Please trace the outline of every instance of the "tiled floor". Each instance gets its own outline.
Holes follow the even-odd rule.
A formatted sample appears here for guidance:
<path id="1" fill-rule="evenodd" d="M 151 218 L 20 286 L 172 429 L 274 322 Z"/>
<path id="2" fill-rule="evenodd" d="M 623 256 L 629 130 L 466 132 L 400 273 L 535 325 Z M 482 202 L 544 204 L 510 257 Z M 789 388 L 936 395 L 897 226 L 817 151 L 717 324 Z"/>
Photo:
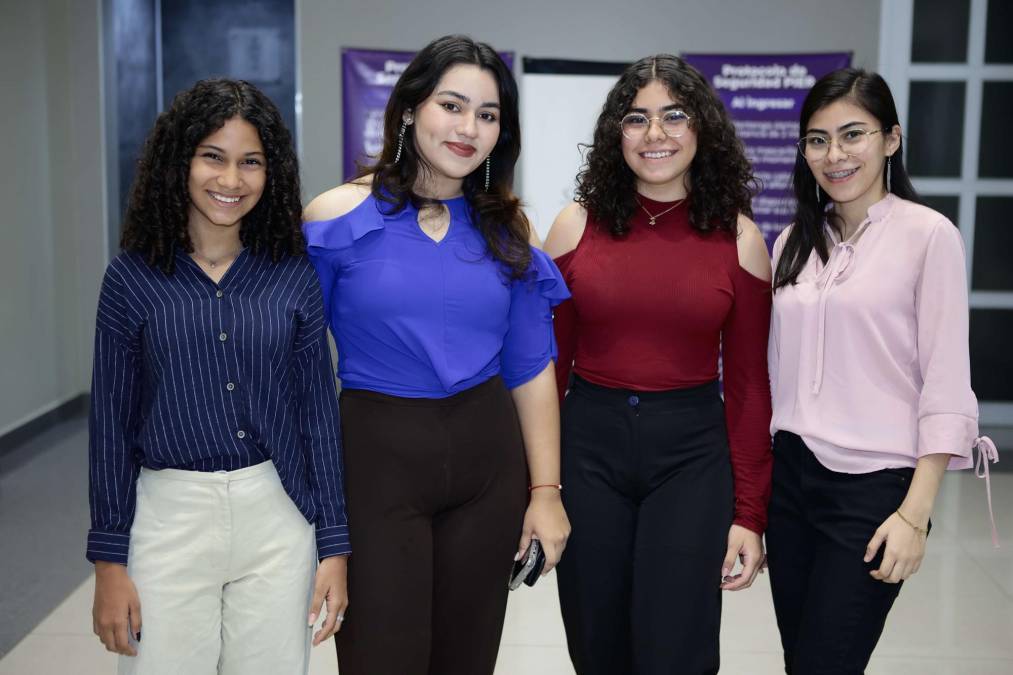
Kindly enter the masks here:
<path id="1" fill-rule="evenodd" d="M 873 675 L 1007 675 L 1013 672 L 1013 474 L 993 475 L 993 499 L 1004 547 L 998 550 L 991 548 L 985 508 L 984 484 L 968 472 L 946 477 L 939 499 L 927 557 L 921 572 L 905 585 L 868 672 Z M 90 579 L 77 588 L 0 661 L 0 675 L 103 675 L 115 672 L 115 658 L 105 652 L 91 632 L 90 612 L 92 587 Z M 571 675 L 556 598 L 553 574 L 532 589 L 524 588 L 512 594 L 496 675 Z M 783 672 L 767 581 L 764 575 L 750 591 L 726 595 L 722 636 L 723 673 L 754 675 Z M 315 649 L 310 673 L 321 675 L 337 673 L 332 647 L 328 645 Z M 70 559 L 80 557 L 79 550 L 65 552 Z"/>
<path id="2" fill-rule="evenodd" d="M 104 651 L 91 631 L 92 582 L 80 548 L 88 521 L 84 491 L 85 433 L 80 420 L 0 459 L 0 541 L 4 547 L 0 560 L 0 675 L 95 675 L 115 672 L 115 658 Z M 928 552 L 922 570 L 905 588 L 893 610 L 868 672 L 874 675 L 1013 675 L 1013 473 L 993 474 L 993 497 L 1004 548 L 992 548 L 986 512 L 984 483 L 969 472 L 947 474 L 938 502 Z M 512 594 L 495 675 L 571 675 L 555 591 L 555 579 L 552 574 L 533 589 L 524 588 Z M 767 577 L 762 576 L 752 590 L 726 595 L 721 636 L 723 673 L 758 675 L 783 672 Z M 333 650 L 329 644 L 314 650 L 310 672 L 316 675 L 337 673 Z M 30 633 L 14 645 L 32 624 Z"/>

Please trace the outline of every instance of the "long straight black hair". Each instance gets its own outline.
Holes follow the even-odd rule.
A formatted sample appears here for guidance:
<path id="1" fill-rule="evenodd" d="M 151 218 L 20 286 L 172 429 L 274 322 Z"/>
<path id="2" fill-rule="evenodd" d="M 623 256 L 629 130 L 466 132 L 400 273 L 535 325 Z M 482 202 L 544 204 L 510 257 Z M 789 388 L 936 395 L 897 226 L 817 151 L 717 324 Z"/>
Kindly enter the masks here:
<path id="1" fill-rule="evenodd" d="M 531 254 L 529 245 L 530 225 L 512 188 L 515 165 L 520 153 L 521 141 L 517 84 L 509 68 L 491 46 L 462 35 L 449 35 L 434 40 L 417 53 L 398 80 L 389 99 L 385 113 L 383 147 L 374 165 L 361 171 L 360 176 L 372 173 L 372 193 L 377 199 L 391 204 L 393 211 L 400 211 L 409 203 L 418 208 L 436 203 L 413 191 L 419 172 L 428 170 L 424 159 L 415 149 L 412 126 L 407 127 L 400 159 L 396 162 L 399 134 L 405 112 L 413 111 L 432 94 L 442 77 L 451 67 L 461 64 L 474 65 L 492 74 L 497 84 L 500 107 L 500 133 L 491 155 L 489 187 L 485 189 L 485 162 L 464 178 L 462 190 L 475 216 L 475 224 L 481 233 L 492 256 L 507 266 L 513 278 L 521 278 L 530 266 Z"/>
<path id="2" fill-rule="evenodd" d="M 825 264 L 829 257 L 829 248 L 824 231 L 824 221 L 839 231 L 840 225 L 837 215 L 826 211 L 830 200 L 825 191 L 820 191 L 817 199 L 817 182 L 802 153 L 797 152 L 792 180 L 796 203 L 792 229 L 787 238 L 775 272 L 774 289 L 794 283 L 814 249 Z M 832 72 L 817 81 L 804 100 L 800 117 L 800 132 L 804 134 L 811 118 L 817 111 L 839 100 L 846 100 L 862 108 L 878 120 L 880 129 L 891 129 L 899 123 L 896 107 L 888 85 L 879 74 L 855 68 L 846 68 Z M 884 170 L 884 188 L 889 185 L 892 193 L 904 199 L 917 202 L 919 199 L 903 164 L 903 138 L 900 143 L 889 164 L 889 177 Z"/>

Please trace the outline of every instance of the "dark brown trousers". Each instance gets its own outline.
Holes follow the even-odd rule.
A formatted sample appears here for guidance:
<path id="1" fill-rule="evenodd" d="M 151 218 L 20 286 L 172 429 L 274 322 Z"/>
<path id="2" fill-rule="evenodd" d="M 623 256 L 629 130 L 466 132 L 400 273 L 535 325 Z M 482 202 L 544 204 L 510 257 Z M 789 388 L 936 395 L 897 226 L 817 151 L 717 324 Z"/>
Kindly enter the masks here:
<path id="1" fill-rule="evenodd" d="M 341 393 L 346 491 L 352 553 L 349 563 L 349 609 L 336 641 L 340 675 L 491 675 L 494 669 L 505 614 L 508 578 L 519 539 L 527 497 L 527 468 L 514 401 L 498 376 L 446 399 L 407 399 L 360 390 L 346 390 Z"/>

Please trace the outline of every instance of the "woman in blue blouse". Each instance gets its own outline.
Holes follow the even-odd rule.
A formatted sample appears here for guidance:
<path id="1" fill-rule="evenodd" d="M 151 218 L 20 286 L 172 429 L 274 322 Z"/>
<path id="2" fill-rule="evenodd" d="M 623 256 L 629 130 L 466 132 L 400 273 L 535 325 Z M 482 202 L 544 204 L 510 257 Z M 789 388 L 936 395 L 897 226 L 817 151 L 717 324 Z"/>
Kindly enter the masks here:
<path id="1" fill-rule="evenodd" d="M 327 618 L 313 640 L 318 644 L 340 627 L 340 613 L 346 605 L 345 556 L 350 552 L 342 487 L 339 417 L 319 283 L 304 254 L 297 164 L 289 134 L 275 105 L 245 81 L 207 80 L 178 95 L 146 140 L 126 213 L 120 253 L 107 268 L 98 306 L 90 428 L 90 486 L 91 520 L 86 557 L 95 563 L 94 629 L 108 650 L 121 654 L 120 673 L 234 673 L 271 675 L 307 672 L 312 627 L 326 597 Z"/>
<path id="2" fill-rule="evenodd" d="M 349 568 L 350 607 L 337 646 L 341 675 L 480 675 L 493 672 L 502 628 L 511 560 L 537 536 L 546 552 L 546 572 L 558 561 L 570 529 L 560 501 L 558 404 L 554 393 L 551 307 L 569 295 L 551 259 L 529 245 L 530 227 L 510 186 L 520 146 L 516 83 L 506 65 L 489 46 L 458 35 L 439 38 L 420 51 L 398 80 L 386 109 L 384 146 L 371 173 L 324 193 L 307 206 L 305 230 L 310 257 L 320 276 L 326 309 L 337 342 L 351 535 L 357 549 Z"/>

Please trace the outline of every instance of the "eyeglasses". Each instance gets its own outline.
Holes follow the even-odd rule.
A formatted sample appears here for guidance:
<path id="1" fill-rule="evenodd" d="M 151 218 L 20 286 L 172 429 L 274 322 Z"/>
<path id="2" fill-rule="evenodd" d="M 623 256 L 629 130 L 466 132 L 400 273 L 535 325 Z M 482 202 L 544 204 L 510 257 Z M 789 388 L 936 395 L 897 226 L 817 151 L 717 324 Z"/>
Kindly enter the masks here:
<path id="1" fill-rule="evenodd" d="M 623 117 L 620 124 L 623 136 L 631 140 L 639 140 L 646 135 L 653 121 L 658 121 L 659 125 L 666 136 L 673 138 L 679 138 L 686 132 L 690 118 L 686 113 L 680 110 L 670 110 L 659 116 L 649 117 L 643 113 L 633 112 L 629 113 Z"/>
<path id="2" fill-rule="evenodd" d="M 836 138 L 836 142 L 841 151 L 848 155 L 853 156 L 863 153 L 868 147 L 871 136 L 878 133 L 891 131 L 889 126 L 881 129 L 868 130 L 861 128 L 848 129 Z M 800 152 L 808 161 L 818 161 L 823 159 L 827 156 L 834 141 L 832 137 L 822 134 L 811 134 L 801 138 L 797 143 Z"/>

